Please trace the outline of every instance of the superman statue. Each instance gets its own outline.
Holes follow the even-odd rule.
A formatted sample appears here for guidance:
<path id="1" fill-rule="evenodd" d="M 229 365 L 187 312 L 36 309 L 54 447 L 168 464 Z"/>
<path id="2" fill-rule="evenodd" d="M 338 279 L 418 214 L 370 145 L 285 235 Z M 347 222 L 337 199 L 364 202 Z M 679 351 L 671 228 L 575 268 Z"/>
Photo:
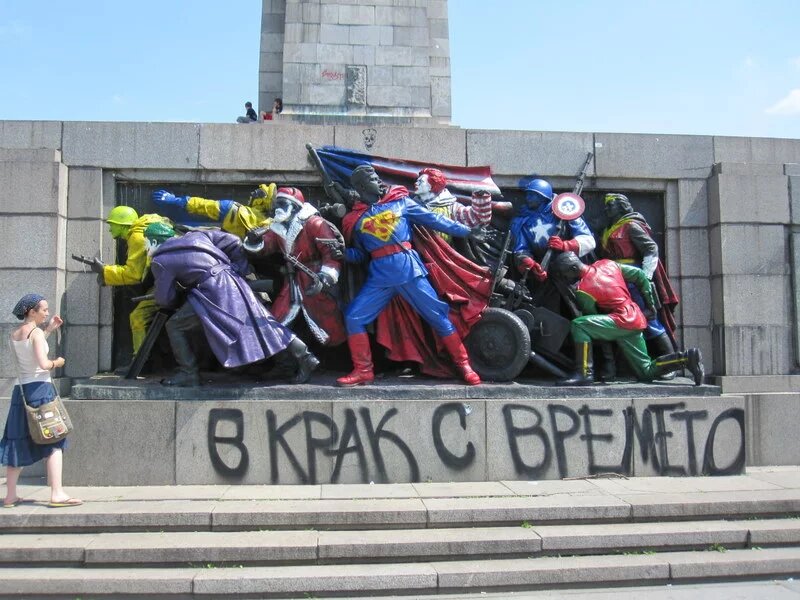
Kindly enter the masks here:
<path id="1" fill-rule="evenodd" d="M 370 165 L 360 165 L 352 172 L 351 183 L 361 198 L 343 220 L 343 232 L 348 246 L 344 256 L 349 263 L 369 262 L 367 281 L 345 310 L 345 322 L 354 370 L 348 375 L 337 380 L 337 386 L 348 387 L 371 383 L 374 379 L 372 358 L 366 326 L 393 310 L 400 313 L 409 312 L 406 308 L 388 305 L 402 298 L 415 313 L 432 327 L 464 381 L 471 386 L 482 382 L 471 366 L 461 336 L 449 317 L 450 306 L 441 300 L 428 278 L 429 272 L 412 243 L 412 225 L 419 225 L 458 237 L 481 238 L 480 232 L 429 211 L 409 198 L 407 189 L 401 186 L 387 188 Z M 399 359 L 391 354 L 393 347 L 415 347 L 422 336 L 417 329 L 398 328 L 399 319 L 387 319 L 391 335 L 382 344 L 390 346 L 390 358 Z"/>

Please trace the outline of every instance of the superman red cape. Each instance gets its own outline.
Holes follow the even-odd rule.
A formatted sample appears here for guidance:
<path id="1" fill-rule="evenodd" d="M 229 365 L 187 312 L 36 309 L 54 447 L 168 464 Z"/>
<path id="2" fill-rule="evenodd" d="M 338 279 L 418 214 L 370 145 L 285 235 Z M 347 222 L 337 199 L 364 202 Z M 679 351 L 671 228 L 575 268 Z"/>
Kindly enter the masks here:
<path id="1" fill-rule="evenodd" d="M 412 243 L 429 272 L 428 279 L 442 300 L 450 305 L 449 317 L 462 340 L 478 320 L 487 306 L 492 289 L 492 278 L 489 270 L 470 261 L 455 250 L 440 237 L 421 227 L 414 226 Z M 401 362 L 409 361 L 419 363 L 424 374 L 448 379 L 457 375 L 438 337 L 402 297 L 396 296 L 379 316 L 376 322 L 376 339 L 387 351 L 387 355 L 390 360 Z M 369 206 L 358 202 L 342 221 L 345 240 L 350 241 L 354 225 Z M 407 190 L 401 186 L 393 186 L 379 202 L 389 202 L 408 195 Z"/>

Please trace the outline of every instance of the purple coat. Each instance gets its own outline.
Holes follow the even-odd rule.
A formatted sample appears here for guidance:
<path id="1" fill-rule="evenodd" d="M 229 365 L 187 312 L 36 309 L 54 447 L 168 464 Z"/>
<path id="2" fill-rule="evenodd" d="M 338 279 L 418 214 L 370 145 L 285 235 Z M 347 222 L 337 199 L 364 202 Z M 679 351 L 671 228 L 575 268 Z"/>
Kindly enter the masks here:
<path id="1" fill-rule="evenodd" d="M 249 272 L 249 265 L 239 237 L 217 230 L 190 232 L 181 237 L 172 238 L 161 244 L 152 256 L 151 271 L 155 279 L 155 301 L 161 308 L 177 308 L 183 300 L 182 288 L 187 290 L 186 298 L 200 318 L 210 347 L 221 364 L 226 367 L 234 367 L 255 362 L 269 357 L 286 348 L 294 334 L 275 319 L 257 299 L 243 277 Z"/>

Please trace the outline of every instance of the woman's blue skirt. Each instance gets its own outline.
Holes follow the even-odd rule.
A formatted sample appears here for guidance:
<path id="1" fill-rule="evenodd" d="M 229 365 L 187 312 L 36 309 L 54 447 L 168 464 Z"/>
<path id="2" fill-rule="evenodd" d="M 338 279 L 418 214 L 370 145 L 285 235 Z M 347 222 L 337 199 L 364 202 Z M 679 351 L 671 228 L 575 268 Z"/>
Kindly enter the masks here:
<path id="1" fill-rule="evenodd" d="M 19 384 L 14 387 L 4 432 L 0 445 L 0 464 L 13 467 L 22 467 L 31 465 L 49 456 L 56 449 L 66 449 L 67 445 L 66 438 L 54 444 L 44 445 L 35 444 L 30 436 L 27 424 L 26 413 Z M 24 390 L 30 406 L 35 408 L 55 397 L 55 388 L 51 382 L 32 382 L 24 385 Z"/>

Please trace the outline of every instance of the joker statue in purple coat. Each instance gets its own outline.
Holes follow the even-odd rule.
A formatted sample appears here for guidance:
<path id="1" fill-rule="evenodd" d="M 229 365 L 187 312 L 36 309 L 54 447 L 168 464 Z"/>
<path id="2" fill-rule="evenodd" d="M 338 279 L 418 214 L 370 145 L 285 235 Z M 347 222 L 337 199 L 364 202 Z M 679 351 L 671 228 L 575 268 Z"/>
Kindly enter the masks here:
<path id="1" fill-rule="evenodd" d="M 169 379 L 162 380 L 162 384 L 186 387 L 199 385 L 198 362 L 190 341 L 192 332 L 203 329 L 209 346 L 221 364 L 228 369 L 260 361 L 286 350 L 296 359 L 298 366 L 293 383 L 306 382 L 319 362 L 302 341 L 273 317 L 257 299 L 244 278 L 250 269 L 240 238 L 218 230 L 191 231 L 177 238 L 173 229 L 162 223 L 154 223 L 145 230 L 151 261 L 151 271 L 155 281 L 155 303 L 162 308 L 178 309 L 165 324 L 179 372 Z"/>

